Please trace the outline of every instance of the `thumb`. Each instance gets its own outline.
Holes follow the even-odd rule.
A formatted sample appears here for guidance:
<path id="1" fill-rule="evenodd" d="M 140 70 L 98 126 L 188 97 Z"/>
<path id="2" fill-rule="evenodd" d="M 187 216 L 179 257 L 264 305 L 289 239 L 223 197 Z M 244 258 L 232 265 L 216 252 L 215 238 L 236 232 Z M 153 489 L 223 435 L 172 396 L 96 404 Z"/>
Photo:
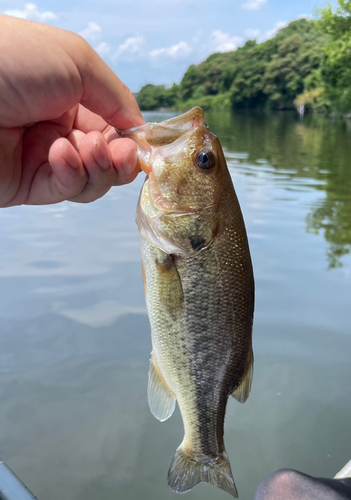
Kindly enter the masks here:
<path id="1" fill-rule="evenodd" d="M 81 38 L 82 44 L 82 51 L 73 50 L 71 56 L 75 63 L 82 79 L 83 89 L 83 93 L 80 103 L 93 112 L 103 117 L 105 121 L 114 127 L 120 129 L 125 129 L 141 125 L 145 123 L 137 103 L 131 91 L 117 76 L 85 40 Z"/>

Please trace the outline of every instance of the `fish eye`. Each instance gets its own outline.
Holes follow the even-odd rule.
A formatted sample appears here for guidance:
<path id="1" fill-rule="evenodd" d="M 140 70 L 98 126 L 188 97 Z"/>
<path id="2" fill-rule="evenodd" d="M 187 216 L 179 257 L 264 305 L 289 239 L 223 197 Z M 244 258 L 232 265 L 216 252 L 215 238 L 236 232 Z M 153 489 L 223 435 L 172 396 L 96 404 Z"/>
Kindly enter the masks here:
<path id="1" fill-rule="evenodd" d="M 203 170 L 207 170 L 211 169 L 214 165 L 215 163 L 215 159 L 213 154 L 211 150 L 206 149 L 202 149 L 196 153 L 195 157 L 195 161 L 198 166 L 199 167 Z"/>

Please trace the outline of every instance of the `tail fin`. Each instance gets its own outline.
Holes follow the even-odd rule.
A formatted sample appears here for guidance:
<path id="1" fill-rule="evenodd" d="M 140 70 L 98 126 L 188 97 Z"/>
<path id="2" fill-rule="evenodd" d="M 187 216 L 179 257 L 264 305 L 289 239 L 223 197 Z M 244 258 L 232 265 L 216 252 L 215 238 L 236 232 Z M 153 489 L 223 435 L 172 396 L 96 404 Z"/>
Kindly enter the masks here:
<path id="1" fill-rule="evenodd" d="M 184 493 L 190 490 L 200 482 L 207 482 L 220 488 L 232 495 L 233 497 L 238 498 L 238 494 L 232 474 L 228 457 L 225 451 L 218 459 L 208 459 L 204 458 L 201 460 L 185 453 L 181 445 L 177 450 L 170 467 L 168 474 L 168 483 L 171 489 L 177 493 Z"/>

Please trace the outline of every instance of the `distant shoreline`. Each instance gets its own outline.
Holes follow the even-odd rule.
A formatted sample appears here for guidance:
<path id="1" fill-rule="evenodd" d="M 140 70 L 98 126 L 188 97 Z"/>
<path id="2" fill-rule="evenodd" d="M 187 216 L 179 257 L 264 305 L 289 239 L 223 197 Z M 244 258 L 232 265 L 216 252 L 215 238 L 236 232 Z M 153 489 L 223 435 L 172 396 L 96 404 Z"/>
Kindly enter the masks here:
<path id="1" fill-rule="evenodd" d="M 299 115 L 299 112 L 297 108 L 275 109 L 263 109 L 255 108 L 249 109 L 239 108 L 234 110 L 232 109 L 224 109 L 216 110 L 210 109 L 204 110 L 205 112 L 216 113 L 220 113 L 222 112 L 234 114 L 260 114 L 293 113 Z M 330 119 L 338 119 L 351 120 L 351 113 L 340 113 L 316 110 L 309 108 L 305 111 L 304 115 L 315 115 L 324 116 Z M 141 113 L 169 113 L 173 112 L 178 114 L 187 111 L 192 108 L 188 107 L 185 107 L 181 109 L 169 108 L 161 107 L 156 109 L 150 110 L 141 109 Z"/>
<path id="2" fill-rule="evenodd" d="M 232 51 L 213 53 L 200 63 L 190 65 L 179 84 L 174 83 L 170 88 L 163 85 L 146 84 L 135 94 L 140 108 L 147 110 L 183 111 L 198 105 L 206 111 L 225 111 L 246 109 L 279 110 L 299 109 L 303 112 L 323 113 L 332 117 L 341 116 L 350 120 L 351 114 L 351 73 L 349 49 L 351 42 L 351 19 L 346 8 L 342 4 L 342 0 L 337 0 L 340 5 L 334 12 L 331 6 L 318 10 L 318 20 L 309 20 L 305 18 L 296 19 L 276 32 L 273 37 L 259 43 L 255 40 L 247 40 L 245 44 Z"/>

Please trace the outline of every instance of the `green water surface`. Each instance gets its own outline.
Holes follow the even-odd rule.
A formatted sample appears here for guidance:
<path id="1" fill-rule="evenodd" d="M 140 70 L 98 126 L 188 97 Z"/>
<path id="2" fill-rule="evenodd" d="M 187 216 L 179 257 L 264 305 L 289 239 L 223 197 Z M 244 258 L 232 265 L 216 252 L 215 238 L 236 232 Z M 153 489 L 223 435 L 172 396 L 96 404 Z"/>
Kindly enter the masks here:
<path id="1" fill-rule="evenodd" d="M 142 285 L 138 235 L 134 220 L 136 203 L 143 180 L 143 174 L 131 185 L 112 189 L 103 199 L 88 205 L 66 203 L 44 207 L 17 207 L 0 211 L 0 454 L 40 500 L 140 500 L 173 500 L 178 497 L 167 487 L 167 470 L 184 433 L 178 408 L 168 422 L 160 423 L 149 412 L 146 394 L 148 365 L 151 343 Z M 258 483 L 274 470 L 289 466 L 313 475 L 332 477 L 351 457 L 351 127 L 345 122 L 307 115 L 302 122 L 295 114 L 255 115 L 206 114 L 206 122 L 221 140 L 246 222 L 256 280 L 256 306 L 254 332 L 255 371 L 252 393 L 244 406 L 229 398 L 224 438 L 241 500 L 251 500 Z M 209 485 L 201 484 L 185 497 L 190 500 L 229 499 L 229 495 Z M 148 113 L 145 119 L 159 121 L 171 115 Z"/>

